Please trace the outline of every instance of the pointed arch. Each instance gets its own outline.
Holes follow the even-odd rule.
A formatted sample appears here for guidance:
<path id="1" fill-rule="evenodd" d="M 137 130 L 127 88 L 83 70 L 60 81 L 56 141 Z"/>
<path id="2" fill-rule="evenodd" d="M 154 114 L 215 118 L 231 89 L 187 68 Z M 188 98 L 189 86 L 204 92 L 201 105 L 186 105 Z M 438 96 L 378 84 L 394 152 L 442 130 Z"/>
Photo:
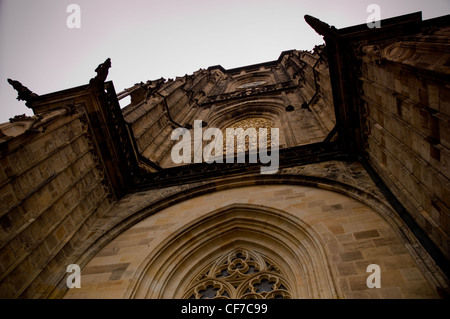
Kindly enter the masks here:
<path id="1" fill-rule="evenodd" d="M 230 251 L 238 249 L 249 251 L 254 251 L 277 263 L 283 274 L 283 280 L 291 287 L 289 292 L 293 298 L 334 298 L 338 297 L 328 260 L 320 238 L 311 227 L 297 218 L 281 210 L 257 205 L 245 204 L 232 204 L 209 213 L 195 220 L 181 228 L 157 247 L 143 262 L 127 292 L 127 298 L 183 298 L 189 290 L 201 271 L 213 262 L 221 258 Z"/>
<path id="2" fill-rule="evenodd" d="M 307 256 L 309 261 L 321 260 L 329 266 L 325 276 L 314 273 L 325 267 L 319 263 L 306 270 L 301 284 L 305 284 L 306 292 L 293 294 L 291 298 L 329 298 L 313 292 L 318 286 L 331 287 L 337 298 L 353 298 L 358 292 L 348 292 L 348 278 L 359 274 L 358 280 L 365 285 L 366 269 L 351 268 L 349 273 L 340 268 L 339 261 L 353 255 L 352 250 L 384 250 L 392 247 L 394 255 L 402 255 L 403 261 L 399 268 L 409 267 L 413 273 L 422 272 L 425 277 L 421 279 L 422 295 L 431 296 L 425 276 L 433 286 L 438 286 L 442 275 L 434 270 L 433 262 L 393 210 L 373 188 L 330 180 L 326 178 L 306 176 L 271 175 L 267 177 L 236 178 L 214 183 L 207 183 L 181 192 L 177 191 L 160 201 L 150 198 L 148 191 L 137 194 L 115 210 L 117 215 L 124 209 L 128 209 L 127 218 L 122 220 L 90 248 L 78 262 L 85 273 L 108 273 L 109 269 L 123 269 L 123 275 L 106 280 L 101 277 L 90 276 L 91 283 L 84 281 L 82 290 L 71 290 L 65 297 L 70 298 L 81 295 L 97 298 L 101 291 L 116 298 L 181 298 L 189 282 L 188 273 L 182 268 L 193 269 L 192 274 L 237 247 L 253 250 L 275 261 L 286 260 L 278 247 L 287 247 L 287 240 L 278 243 L 274 234 L 281 233 L 280 238 L 289 238 L 293 224 L 297 238 L 305 233 L 315 240 L 303 241 L 300 247 L 306 252 L 297 252 L 297 256 Z M 374 260 L 373 251 L 366 256 L 358 253 L 358 266 L 381 262 L 392 257 L 383 253 Z M 364 247 L 371 239 L 355 237 L 352 232 L 371 230 L 375 227 L 381 230 L 375 231 L 377 247 Z M 292 278 L 290 269 L 306 266 L 296 258 L 281 268 L 288 278 Z M 215 218 L 214 224 L 221 227 L 203 227 L 206 232 L 199 231 L 202 224 L 209 225 L 211 218 Z M 211 241 L 211 246 L 196 244 L 200 249 L 193 249 L 198 240 L 206 241 L 209 237 Z M 407 292 L 419 283 L 415 281 L 404 285 Z M 331 283 L 317 283 L 311 273 Z M 183 289 L 178 289 L 177 285 L 183 278 L 185 285 Z M 136 236 L 140 238 L 136 243 L 127 242 Z M 359 226 L 355 224 L 361 218 L 365 219 Z M 225 233 L 227 221 L 232 222 Z M 350 245 L 348 237 L 356 243 Z M 266 251 L 270 246 L 277 249 Z M 271 246 L 265 243 L 271 239 Z M 204 248 L 210 249 L 206 255 Z M 65 281 L 60 286 L 66 288 Z M 107 263 L 108 267 L 98 266 Z M 234 212 L 231 216 L 226 212 Z M 175 282 L 170 283 L 171 277 Z M 110 290 L 112 284 L 115 288 Z"/>

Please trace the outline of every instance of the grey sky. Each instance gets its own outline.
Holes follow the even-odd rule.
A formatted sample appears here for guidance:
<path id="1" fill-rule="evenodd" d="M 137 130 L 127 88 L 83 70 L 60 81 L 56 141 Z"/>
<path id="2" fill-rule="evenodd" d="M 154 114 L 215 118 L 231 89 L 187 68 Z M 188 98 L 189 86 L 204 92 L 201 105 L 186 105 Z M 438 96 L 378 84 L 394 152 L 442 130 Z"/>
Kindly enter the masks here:
<path id="1" fill-rule="evenodd" d="M 282 51 L 292 49 L 309 50 L 324 41 L 304 22 L 303 15 L 309 14 L 339 28 L 365 23 L 370 14 L 366 10 L 369 4 L 374 3 L 380 6 L 382 19 L 413 12 L 422 11 L 424 19 L 450 14 L 450 0 L 353 0 L 343 1 L 321 0 L 239 0 L 195 0 L 191 1 L 171 0 L 158 1 L 149 0 L 0 0 L 0 123 L 7 122 L 10 117 L 19 114 L 33 115 L 22 101 L 16 101 L 17 94 L 7 82 L 7 77 L 17 80 L 37 94 L 44 94 L 88 83 L 97 65 L 109 57 L 113 61 L 107 80 L 113 80 L 117 93 L 137 82 L 161 78 L 174 78 L 220 63 L 225 69 L 269 61 L 277 59 Z M 78 4 L 81 9 L 81 29 L 69 29 L 65 23 L 69 15 L 65 10 L 70 3 Z"/>

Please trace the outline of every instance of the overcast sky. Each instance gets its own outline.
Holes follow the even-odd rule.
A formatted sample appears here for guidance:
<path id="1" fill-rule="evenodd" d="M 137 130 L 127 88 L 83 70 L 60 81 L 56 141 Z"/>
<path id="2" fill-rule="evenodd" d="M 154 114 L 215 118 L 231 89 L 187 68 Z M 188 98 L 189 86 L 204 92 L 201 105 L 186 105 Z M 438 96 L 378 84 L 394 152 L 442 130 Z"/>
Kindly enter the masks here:
<path id="1" fill-rule="evenodd" d="M 109 56 L 113 62 L 107 80 L 113 80 L 117 93 L 137 83 L 162 77 L 167 79 L 190 74 L 199 69 L 219 64 L 226 69 L 269 61 L 276 60 L 282 51 L 291 49 L 310 50 L 317 44 L 323 43 L 323 39 L 305 23 L 303 16 L 309 14 L 339 28 L 365 23 L 371 12 L 367 12 L 368 4 L 375 3 L 381 8 L 381 19 L 421 11 L 424 19 L 450 14 L 450 0 L 350 0 L 346 1 L 326 0 L 239 0 L 183 0 L 67 0 L 0 0 L 0 123 L 7 122 L 9 118 L 19 114 L 33 115 L 32 111 L 25 106 L 25 101 L 16 101 L 17 93 L 7 82 L 7 77 L 17 80 L 34 92 L 41 95 L 85 84 L 97 74 L 93 70 Z M 77 4 L 80 9 L 80 28 L 69 28 L 66 21 L 73 12 L 66 11 L 69 4 Z"/>

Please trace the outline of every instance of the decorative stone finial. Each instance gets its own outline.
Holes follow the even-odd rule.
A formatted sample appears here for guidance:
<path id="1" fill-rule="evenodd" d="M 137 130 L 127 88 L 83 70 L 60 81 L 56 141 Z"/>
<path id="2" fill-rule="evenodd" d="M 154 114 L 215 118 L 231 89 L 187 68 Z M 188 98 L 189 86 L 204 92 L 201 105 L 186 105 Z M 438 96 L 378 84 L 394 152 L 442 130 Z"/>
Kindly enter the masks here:
<path id="1" fill-rule="evenodd" d="M 8 78 L 7 80 L 9 84 L 11 84 L 13 87 L 18 93 L 17 100 L 21 100 L 26 101 L 25 105 L 31 108 L 31 105 L 34 100 L 38 97 L 38 95 L 34 93 L 26 87 L 24 86 L 18 81 L 13 80 Z"/>

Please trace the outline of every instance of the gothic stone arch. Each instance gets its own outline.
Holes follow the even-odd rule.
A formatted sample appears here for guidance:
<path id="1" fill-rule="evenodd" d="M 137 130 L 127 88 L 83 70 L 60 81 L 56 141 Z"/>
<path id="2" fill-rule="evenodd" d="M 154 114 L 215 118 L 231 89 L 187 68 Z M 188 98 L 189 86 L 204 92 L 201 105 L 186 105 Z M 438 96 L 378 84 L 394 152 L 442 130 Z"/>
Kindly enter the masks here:
<path id="1" fill-rule="evenodd" d="M 82 268 L 82 288 L 69 290 L 64 298 L 162 298 L 185 297 L 201 273 L 213 263 L 237 249 L 255 252 L 276 264 L 283 274 L 291 298 L 433 298 L 438 297 L 426 266 L 427 259 L 397 218 L 390 217 L 389 209 L 372 197 L 341 190 L 338 186 L 324 185 L 320 188 L 282 183 L 255 185 L 246 180 L 220 187 L 216 184 L 214 193 L 202 191 L 195 195 L 183 192 L 185 198 L 151 214 L 151 207 L 141 212 L 142 217 L 128 227 L 121 227 L 122 231 L 100 249 L 95 249 Z M 382 289 L 367 289 L 367 266 L 373 263 L 381 265 L 382 276 Z M 146 192 L 138 196 L 141 200 Z"/>
<path id="2" fill-rule="evenodd" d="M 187 225 L 165 241 L 147 258 L 138 272 L 139 276 L 135 286 L 130 289 L 129 298 L 182 298 L 189 294 L 189 289 L 195 286 L 199 275 L 203 269 L 213 262 L 226 256 L 231 251 L 239 250 L 265 256 L 276 264 L 276 268 L 280 270 L 279 278 L 290 288 L 286 290 L 291 298 L 332 298 L 337 296 L 330 271 L 327 258 L 318 235 L 306 224 L 282 211 L 267 207 L 251 205 L 234 204 L 211 212 Z M 240 294 L 228 292 L 229 297 L 237 298 Z"/>
<path id="3" fill-rule="evenodd" d="M 281 128 L 280 131 L 280 146 L 294 146 L 295 144 L 294 130 L 290 125 L 285 109 L 287 102 L 280 97 L 262 98 L 250 101 L 234 101 L 221 105 L 220 109 L 214 110 L 214 113 L 207 120 L 209 127 L 217 127 L 223 131 L 235 123 L 246 119 L 257 118 L 263 118 L 271 122 L 273 127 Z"/>

